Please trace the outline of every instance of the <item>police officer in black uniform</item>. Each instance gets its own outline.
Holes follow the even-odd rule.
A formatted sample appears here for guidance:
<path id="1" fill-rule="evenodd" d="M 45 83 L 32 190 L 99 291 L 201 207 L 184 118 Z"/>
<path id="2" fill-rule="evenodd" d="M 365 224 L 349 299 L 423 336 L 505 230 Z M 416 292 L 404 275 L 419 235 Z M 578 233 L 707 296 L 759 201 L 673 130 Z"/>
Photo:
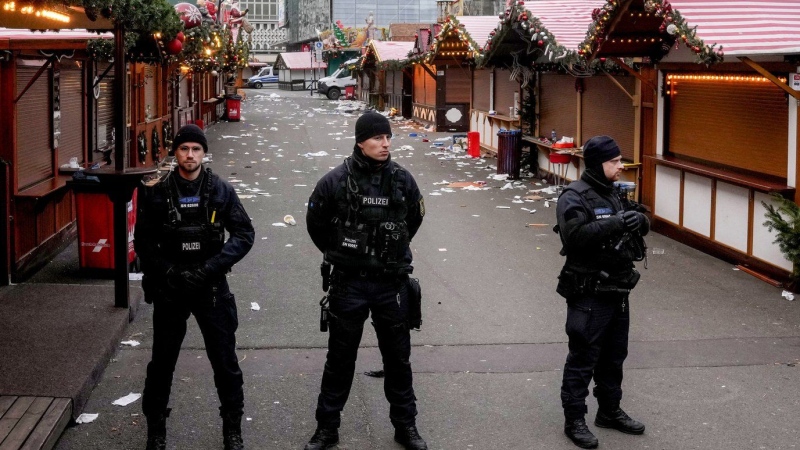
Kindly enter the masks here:
<path id="1" fill-rule="evenodd" d="M 355 126 L 356 142 L 352 156 L 324 176 L 317 184 L 309 200 L 306 226 L 312 240 L 332 265 L 329 314 L 330 331 L 327 357 L 315 416 L 318 423 L 316 431 L 306 446 L 306 450 L 326 449 L 338 444 L 339 438 L 340 414 L 348 398 L 354 374 L 357 353 L 365 321 L 371 312 L 383 360 L 385 373 L 384 391 L 390 404 L 390 419 L 395 428 L 394 439 L 408 449 L 427 449 L 427 445 L 417 431 L 415 418 L 417 414 L 410 362 L 410 318 L 413 314 L 414 296 L 409 281 L 412 258 L 409 243 L 420 227 L 425 211 L 422 197 L 413 176 L 390 158 L 391 128 L 389 121 L 380 114 L 368 111 L 358 119 Z"/>
<path id="2" fill-rule="evenodd" d="M 206 351 L 214 372 L 214 379 L 221 405 L 220 412 L 223 422 L 223 440 L 225 450 L 244 449 L 241 434 L 241 419 L 243 412 L 243 379 L 235 349 L 235 332 L 238 326 L 236 304 L 226 279 L 226 273 L 249 252 L 254 242 L 254 229 L 249 218 L 232 186 L 202 166 L 202 160 L 209 147 L 202 129 L 194 125 L 187 125 L 179 129 L 171 145 L 178 167 L 152 186 L 146 186 L 140 197 L 134 244 L 141 261 L 146 302 L 153 303 L 153 337 L 152 360 L 148 365 L 143 398 L 143 411 L 147 419 L 148 431 L 147 450 L 166 449 L 166 419 L 170 411 L 167 407 L 176 363 L 186 331 L 188 317 L 194 314 L 204 339 Z M 230 236 L 225 241 L 225 230 Z"/>
<path id="3" fill-rule="evenodd" d="M 623 166 L 619 146 L 609 136 L 596 136 L 585 143 L 583 152 L 586 169 L 579 180 L 568 185 L 559 197 L 557 204 L 557 222 L 566 261 L 559 277 L 557 292 L 566 298 L 568 304 L 566 327 L 569 343 L 569 351 L 564 369 L 561 396 L 565 417 L 565 434 L 580 448 L 596 448 L 599 442 L 587 426 L 584 417 L 587 411 L 585 400 L 591 379 L 595 384 L 593 392 L 599 407 L 595 422 L 598 427 L 611 428 L 630 434 L 643 434 L 645 425 L 631 418 L 619 407 L 622 395 L 623 364 L 628 352 L 628 341 L 630 309 L 628 295 L 640 278 L 632 263 L 644 258 L 645 247 L 642 237 L 649 232 L 649 222 L 646 216 L 622 195 L 614 182 L 619 180 Z"/>

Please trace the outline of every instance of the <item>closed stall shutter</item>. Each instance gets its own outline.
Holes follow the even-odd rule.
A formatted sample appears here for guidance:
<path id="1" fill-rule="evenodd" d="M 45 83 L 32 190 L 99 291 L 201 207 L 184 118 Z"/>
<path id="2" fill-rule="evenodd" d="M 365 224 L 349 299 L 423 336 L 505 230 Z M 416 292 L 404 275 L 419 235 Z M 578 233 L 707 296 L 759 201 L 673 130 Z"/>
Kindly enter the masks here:
<path id="1" fill-rule="evenodd" d="M 472 108 L 478 110 L 487 112 L 491 109 L 489 92 L 491 72 L 490 70 L 475 70 L 473 77 L 472 100 Z"/>
<path id="2" fill-rule="evenodd" d="M 18 186 L 20 190 L 51 177 L 53 173 L 53 167 L 50 124 L 51 120 L 49 69 L 44 72 L 21 98 L 17 104 L 17 121 L 16 125 L 18 162 L 17 174 L 18 178 Z M 19 95 L 38 71 L 38 67 L 19 67 L 17 73 L 17 95 Z"/>
<path id="3" fill-rule="evenodd" d="M 669 152 L 675 155 L 691 157 L 718 164 L 783 178 L 787 178 L 788 108 L 784 92 L 771 83 L 763 82 L 683 80 L 673 82 L 670 96 L 669 127 Z"/>
<path id="4" fill-rule="evenodd" d="M 470 103 L 470 70 L 468 67 L 450 66 L 445 69 L 446 87 L 446 103 Z"/>
<path id="5" fill-rule="evenodd" d="M 179 104 L 179 108 L 185 108 L 190 106 L 190 98 L 191 80 L 189 77 L 185 77 L 181 80 L 179 89 L 180 95 Z"/>
<path id="6" fill-rule="evenodd" d="M 113 121 L 114 110 L 113 95 L 113 70 L 112 68 L 98 84 L 99 90 L 99 96 L 96 101 L 96 118 L 97 122 L 95 143 L 96 147 L 95 150 L 100 150 L 112 145 L 112 131 L 114 126 Z M 104 72 L 108 64 L 98 66 L 98 76 Z"/>
<path id="7" fill-rule="evenodd" d="M 437 105 L 437 78 L 425 72 L 425 104 L 433 106 Z M 430 68 L 434 74 L 438 74 L 437 68 L 435 65 L 431 65 Z"/>
<path id="8" fill-rule="evenodd" d="M 577 100 L 575 88 L 575 78 L 568 75 L 542 74 L 540 78 L 540 129 L 542 134 L 549 138 L 551 131 L 555 130 L 559 138 L 564 135 L 575 137 L 577 133 Z"/>
<path id="9" fill-rule="evenodd" d="M 520 85 L 516 80 L 509 80 L 510 72 L 507 70 L 496 70 L 494 79 L 495 89 L 495 93 L 494 97 L 495 103 L 495 109 L 499 115 L 509 115 L 510 107 L 514 106 L 514 94 L 519 93 Z"/>
<path id="10" fill-rule="evenodd" d="M 634 139 L 635 127 L 634 109 L 630 98 L 606 76 L 595 76 L 583 79 L 584 91 L 582 95 L 582 125 L 581 135 L 584 142 L 594 136 L 601 135 L 608 135 L 615 139 L 621 150 L 623 160 L 634 161 Z M 625 88 L 627 92 L 633 94 L 635 87 L 635 79 L 631 77 L 614 77 Z"/>
<path id="11" fill-rule="evenodd" d="M 414 65 L 413 90 L 413 97 L 414 103 L 418 103 L 425 104 L 425 81 L 428 76 L 426 72 L 419 63 Z"/>
<path id="12" fill-rule="evenodd" d="M 382 71 L 383 83 L 383 93 L 390 95 L 392 94 L 393 84 L 394 86 L 393 73 L 390 71 Z"/>
<path id="13" fill-rule="evenodd" d="M 83 150 L 84 144 L 84 119 L 82 70 L 61 70 L 59 87 L 61 111 L 61 136 L 58 149 L 58 166 L 67 164 L 72 157 L 76 157 L 79 164 L 84 162 Z"/>

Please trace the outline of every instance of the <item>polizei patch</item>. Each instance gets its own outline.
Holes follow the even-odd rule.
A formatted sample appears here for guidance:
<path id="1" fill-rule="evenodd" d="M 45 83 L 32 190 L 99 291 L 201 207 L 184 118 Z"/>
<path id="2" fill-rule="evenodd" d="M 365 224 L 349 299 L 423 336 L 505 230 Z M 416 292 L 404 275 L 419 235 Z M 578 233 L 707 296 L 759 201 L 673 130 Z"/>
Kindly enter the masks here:
<path id="1" fill-rule="evenodd" d="M 372 206 L 389 207 L 389 197 L 371 197 L 363 196 L 362 199 L 362 206 Z"/>

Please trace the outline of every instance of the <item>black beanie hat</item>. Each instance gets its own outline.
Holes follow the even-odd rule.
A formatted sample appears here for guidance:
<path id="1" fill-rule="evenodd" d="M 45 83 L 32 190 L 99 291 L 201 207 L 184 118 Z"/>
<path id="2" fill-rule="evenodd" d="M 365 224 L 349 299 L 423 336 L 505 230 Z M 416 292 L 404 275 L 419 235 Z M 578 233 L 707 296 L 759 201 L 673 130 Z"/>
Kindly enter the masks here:
<path id="1" fill-rule="evenodd" d="M 355 137 L 356 143 L 360 143 L 377 135 L 387 134 L 391 136 L 392 134 L 391 126 L 387 118 L 380 114 L 375 112 L 366 112 L 358 119 L 355 125 Z"/>
<path id="2" fill-rule="evenodd" d="M 604 136 L 596 136 L 586 141 L 583 147 L 583 156 L 586 167 L 600 167 L 605 162 L 620 156 L 621 152 L 616 142 L 611 137 L 603 135 Z"/>
<path id="3" fill-rule="evenodd" d="M 188 142 L 195 142 L 201 144 L 206 154 L 208 151 L 208 146 L 206 137 L 202 129 L 196 125 L 192 124 L 187 124 L 180 128 L 173 139 L 172 146 L 173 153 L 181 144 Z"/>

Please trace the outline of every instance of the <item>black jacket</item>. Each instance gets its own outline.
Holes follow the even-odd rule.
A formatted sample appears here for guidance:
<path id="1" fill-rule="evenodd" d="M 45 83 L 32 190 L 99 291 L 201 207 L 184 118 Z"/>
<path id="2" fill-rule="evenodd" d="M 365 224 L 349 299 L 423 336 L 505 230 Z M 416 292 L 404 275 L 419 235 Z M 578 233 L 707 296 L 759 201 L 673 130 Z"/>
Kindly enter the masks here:
<path id="1" fill-rule="evenodd" d="M 556 210 L 559 232 L 567 259 L 565 266 L 582 272 L 595 272 L 604 271 L 612 275 L 625 273 L 633 269 L 633 263 L 630 258 L 626 257 L 625 252 L 615 248 L 622 238 L 625 232 L 623 221 L 617 212 L 624 210 L 618 190 L 611 182 L 605 180 L 604 174 L 596 174 L 591 170 L 587 170 L 582 174 L 581 182 L 573 182 L 563 191 L 558 200 Z M 643 222 L 639 232 L 643 236 L 649 232 L 649 220 L 642 214 Z M 581 194 L 581 185 L 589 187 Z"/>

